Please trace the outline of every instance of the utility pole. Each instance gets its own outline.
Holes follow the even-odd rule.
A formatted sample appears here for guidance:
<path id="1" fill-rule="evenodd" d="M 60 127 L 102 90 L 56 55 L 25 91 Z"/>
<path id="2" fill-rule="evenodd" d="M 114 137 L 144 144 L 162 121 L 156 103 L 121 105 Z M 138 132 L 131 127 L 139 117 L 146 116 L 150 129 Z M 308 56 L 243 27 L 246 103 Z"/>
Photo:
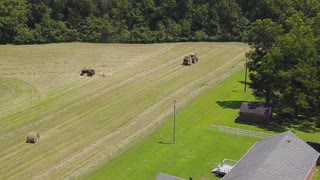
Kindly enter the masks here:
<path id="1" fill-rule="evenodd" d="M 244 88 L 244 92 L 246 92 L 247 80 L 247 59 L 246 57 L 245 68 L 245 75 Z"/>
<path id="2" fill-rule="evenodd" d="M 174 121 L 173 136 L 173 144 L 176 144 L 176 100 L 174 100 Z"/>

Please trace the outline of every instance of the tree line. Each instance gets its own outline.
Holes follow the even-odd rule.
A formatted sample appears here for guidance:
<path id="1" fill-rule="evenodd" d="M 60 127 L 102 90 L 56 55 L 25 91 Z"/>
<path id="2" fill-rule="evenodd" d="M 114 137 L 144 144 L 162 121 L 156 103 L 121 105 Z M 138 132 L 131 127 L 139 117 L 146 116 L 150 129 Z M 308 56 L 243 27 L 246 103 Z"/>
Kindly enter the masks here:
<path id="1" fill-rule="evenodd" d="M 243 32 L 247 29 L 249 22 L 244 16 L 240 6 L 235 0 L 205 1 L 207 0 L 0 0 L 0 44 L 10 43 L 19 44 L 40 43 L 63 42 L 73 41 L 94 42 L 114 42 L 137 43 L 170 42 L 185 41 L 241 40 Z"/>
<path id="2" fill-rule="evenodd" d="M 254 1 L 240 0 L 0 0 L 0 44 L 24 44 L 45 43 L 68 42 L 72 41 L 89 42 L 110 42 L 133 43 L 173 42 L 190 41 L 241 41 L 247 39 L 248 33 L 252 23 L 257 19 L 262 19 L 266 18 L 279 19 L 284 18 L 283 13 L 287 14 L 291 12 L 291 8 L 307 12 L 310 14 L 317 12 L 320 8 L 316 0 L 305 0 L 298 3 L 287 4 L 293 0 L 258 0 Z"/>

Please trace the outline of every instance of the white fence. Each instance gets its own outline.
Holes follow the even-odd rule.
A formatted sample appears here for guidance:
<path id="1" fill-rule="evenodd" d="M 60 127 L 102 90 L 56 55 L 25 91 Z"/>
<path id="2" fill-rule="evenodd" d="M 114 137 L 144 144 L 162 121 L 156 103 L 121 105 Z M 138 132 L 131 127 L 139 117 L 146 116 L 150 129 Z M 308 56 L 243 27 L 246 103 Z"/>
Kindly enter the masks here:
<path id="1" fill-rule="evenodd" d="M 268 138 L 274 136 L 273 134 L 270 134 L 258 132 L 248 130 L 238 129 L 240 128 L 235 128 L 224 126 L 219 125 L 219 132 L 223 132 L 224 133 L 237 135 L 246 136 L 250 138 L 252 137 L 255 138 L 263 139 Z"/>

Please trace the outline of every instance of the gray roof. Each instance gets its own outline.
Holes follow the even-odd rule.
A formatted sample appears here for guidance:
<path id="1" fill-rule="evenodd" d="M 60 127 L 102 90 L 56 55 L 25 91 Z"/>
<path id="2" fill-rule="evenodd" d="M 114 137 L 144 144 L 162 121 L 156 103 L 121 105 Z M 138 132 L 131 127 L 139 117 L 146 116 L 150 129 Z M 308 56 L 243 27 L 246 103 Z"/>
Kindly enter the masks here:
<path id="1" fill-rule="evenodd" d="M 257 103 L 243 102 L 240 108 L 240 112 L 243 113 L 247 113 L 254 114 L 262 116 L 270 116 L 272 112 L 272 108 L 269 106 L 262 104 Z"/>
<path id="2" fill-rule="evenodd" d="M 161 173 L 159 173 L 156 179 L 157 180 L 185 180 L 185 179 L 173 176 Z"/>
<path id="3" fill-rule="evenodd" d="M 291 180 L 303 180 L 307 177 L 320 154 L 293 133 L 288 131 L 261 141 L 255 144 L 242 158 L 233 168 L 229 173 L 224 176 L 223 180 L 268 180 L 272 179 Z"/>

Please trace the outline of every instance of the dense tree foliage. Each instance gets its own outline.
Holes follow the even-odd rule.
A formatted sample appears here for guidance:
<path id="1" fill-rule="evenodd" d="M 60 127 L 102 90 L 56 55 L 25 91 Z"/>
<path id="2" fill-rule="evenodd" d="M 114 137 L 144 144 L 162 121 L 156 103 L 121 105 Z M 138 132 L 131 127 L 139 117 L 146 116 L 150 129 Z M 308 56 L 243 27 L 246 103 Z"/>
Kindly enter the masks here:
<path id="1" fill-rule="evenodd" d="M 287 16 L 297 13 L 306 13 L 310 16 L 314 17 L 319 11 L 319 4 L 317 0 L 304 0 L 300 2 L 289 0 L 259 0 L 255 1 L 239 0 L 0 0 L 0 43 L 4 44 L 8 43 L 21 44 L 77 41 L 92 42 L 125 42 L 129 43 L 134 42 L 142 43 L 165 42 L 190 41 L 235 41 L 246 40 L 252 23 L 257 19 L 269 18 L 276 22 L 283 22 Z"/>
<path id="2" fill-rule="evenodd" d="M 313 17 L 320 11 L 318 0 L 302 0 L 298 1 L 286 0 L 259 0 L 255 1 L 239 0 L 131 0 L 0 0 L 0 43 L 4 44 L 8 43 L 21 44 L 77 41 L 92 42 L 113 42 L 142 43 L 165 42 L 192 41 L 237 41 L 246 40 L 252 23 L 257 19 L 262 19 L 269 18 L 276 22 L 284 22 L 287 16 L 298 13 Z"/>
<path id="3" fill-rule="evenodd" d="M 268 104 L 273 106 L 279 120 L 283 122 L 296 122 L 301 123 L 306 122 L 320 123 L 320 49 L 319 43 L 320 35 L 320 10 L 317 15 L 315 8 L 320 6 L 318 1 L 304 1 L 305 4 L 294 3 L 290 4 L 291 9 L 284 5 L 280 9 L 278 14 L 275 19 L 270 19 L 256 20 L 252 25 L 248 40 L 253 49 L 248 53 L 250 77 L 252 81 L 251 86 L 256 96 L 264 98 Z M 291 3 L 291 1 L 282 1 L 282 3 Z M 313 5 L 308 4 L 308 2 L 313 3 Z"/>

